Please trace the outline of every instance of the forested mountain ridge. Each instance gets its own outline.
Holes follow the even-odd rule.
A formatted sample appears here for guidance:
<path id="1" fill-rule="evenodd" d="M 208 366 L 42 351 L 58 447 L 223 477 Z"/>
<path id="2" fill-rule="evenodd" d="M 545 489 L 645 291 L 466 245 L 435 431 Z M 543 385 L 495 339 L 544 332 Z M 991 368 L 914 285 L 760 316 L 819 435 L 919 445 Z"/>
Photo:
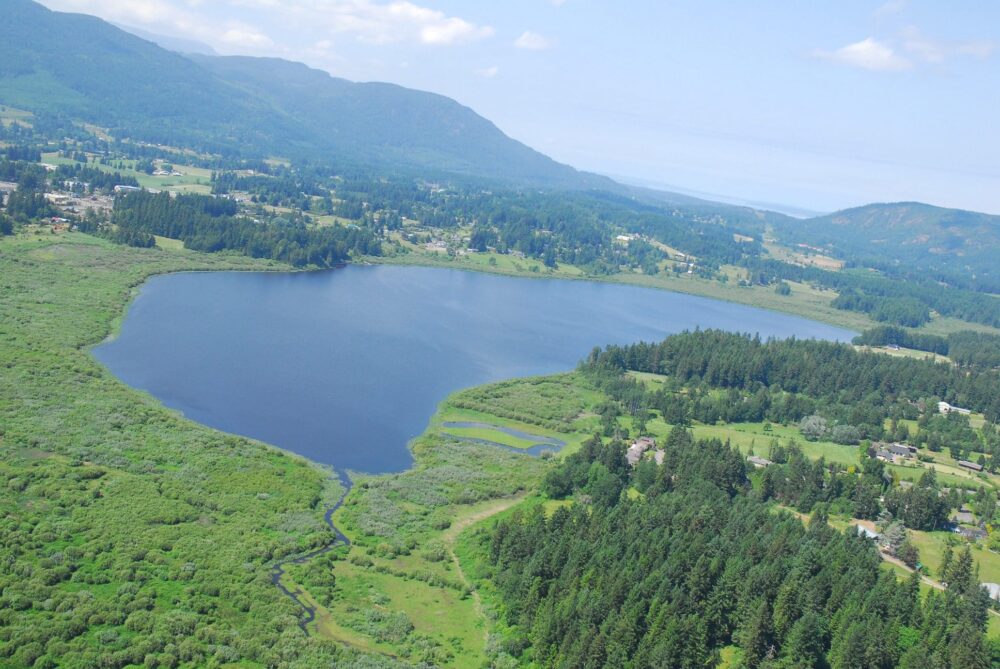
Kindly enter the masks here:
<path id="1" fill-rule="evenodd" d="M 898 202 L 894 203 L 876 203 L 835 212 L 828 215 L 804 220 L 780 219 L 774 221 L 779 238 L 786 244 L 810 246 L 847 260 L 855 265 L 874 268 L 906 278 L 922 277 L 927 274 L 947 283 L 995 292 L 1000 279 L 993 262 L 1000 247 L 1000 216 L 963 210 L 938 207 L 918 202 Z"/>
<path id="2" fill-rule="evenodd" d="M 612 180 L 575 171 L 504 135 L 494 124 L 447 97 L 387 84 L 357 84 L 298 64 L 274 59 L 187 57 L 167 50 L 91 16 L 53 12 L 30 0 L 11 0 L 4 5 L 5 20 L 0 26 L 0 103 L 36 112 L 57 113 L 110 128 L 115 136 L 257 158 L 273 155 L 329 161 L 346 167 L 415 168 L 485 177 L 503 181 L 572 188 L 615 187 Z"/>

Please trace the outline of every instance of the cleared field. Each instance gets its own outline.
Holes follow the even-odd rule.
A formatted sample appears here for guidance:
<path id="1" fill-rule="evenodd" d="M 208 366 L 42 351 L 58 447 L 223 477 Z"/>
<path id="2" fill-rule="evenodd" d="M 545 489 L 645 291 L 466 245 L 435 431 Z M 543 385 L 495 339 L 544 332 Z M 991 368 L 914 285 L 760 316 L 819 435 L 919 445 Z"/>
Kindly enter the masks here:
<path id="1" fill-rule="evenodd" d="M 928 575 L 934 578 L 940 578 L 940 569 L 946 545 L 952 543 L 957 553 L 966 543 L 953 533 L 945 531 L 928 532 L 909 530 L 910 541 L 919 549 L 921 562 L 928 571 Z M 1000 583 L 1000 554 L 991 551 L 976 544 L 972 544 L 971 549 L 973 558 L 980 571 L 980 581 Z"/>
<path id="2" fill-rule="evenodd" d="M 166 190 L 185 193 L 211 194 L 211 170 L 178 164 L 173 164 L 174 170 L 180 172 L 182 176 L 158 176 L 150 175 L 135 169 L 136 161 L 132 160 L 115 160 L 113 165 L 103 165 L 91 161 L 88 166 L 109 173 L 117 172 L 125 176 L 133 176 L 142 187 L 154 190 Z M 70 158 L 62 157 L 55 152 L 42 153 L 42 162 L 53 165 L 69 165 L 82 164 Z M 121 168 L 116 167 L 120 162 L 124 166 Z"/>
<path id="3" fill-rule="evenodd" d="M 765 242 L 764 247 L 771 256 L 784 262 L 804 266 L 811 266 L 826 270 L 837 271 L 843 268 L 843 261 L 824 255 L 783 246 L 773 242 Z"/>
<path id="4" fill-rule="evenodd" d="M 183 241 L 167 237 L 155 236 L 154 237 L 157 247 L 165 250 L 174 251 L 179 251 L 184 249 L 184 245 Z"/>
<path id="5" fill-rule="evenodd" d="M 25 126 L 31 126 L 34 115 L 30 112 L 0 105 L 0 124 L 7 127 L 16 123 Z"/>

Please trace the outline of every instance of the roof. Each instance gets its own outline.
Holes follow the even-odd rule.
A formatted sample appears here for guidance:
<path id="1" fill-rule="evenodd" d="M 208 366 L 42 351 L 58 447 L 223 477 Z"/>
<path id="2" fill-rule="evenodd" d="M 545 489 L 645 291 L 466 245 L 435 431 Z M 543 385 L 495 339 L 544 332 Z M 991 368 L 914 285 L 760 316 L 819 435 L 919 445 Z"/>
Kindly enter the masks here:
<path id="1" fill-rule="evenodd" d="M 873 539 L 879 539 L 881 535 L 877 532 L 859 524 L 854 526 L 856 529 L 858 535 Z"/>
<path id="2" fill-rule="evenodd" d="M 765 467 L 769 465 L 773 464 L 773 462 L 769 460 L 755 455 L 747 456 L 747 461 L 757 467 Z"/>
<path id="3" fill-rule="evenodd" d="M 627 450 L 626 455 L 626 460 L 630 465 L 635 466 L 641 459 L 647 447 L 645 445 L 641 445 L 637 443 L 633 443 Z"/>
<path id="4" fill-rule="evenodd" d="M 956 512 L 953 518 L 956 522 L 967 524 L 973 524 L 976 522 L 973 514 L 967 511 L 960 511 Z"/>
<path id="5" fill-rule="evenodd" d="M 958 463 L 960 466 L 977 471 L 982 471 L 984 467 L 980 464 L 976 463 L 965 460 L 959 460 Z"/>
<path id="6" fill-rule="evenodd" d="M 988 582 L 986 583 L 981 583 L 982 587 L 986 588 L 991 598 L 992 599 L 1000 601 L 1000 584 Z"/>

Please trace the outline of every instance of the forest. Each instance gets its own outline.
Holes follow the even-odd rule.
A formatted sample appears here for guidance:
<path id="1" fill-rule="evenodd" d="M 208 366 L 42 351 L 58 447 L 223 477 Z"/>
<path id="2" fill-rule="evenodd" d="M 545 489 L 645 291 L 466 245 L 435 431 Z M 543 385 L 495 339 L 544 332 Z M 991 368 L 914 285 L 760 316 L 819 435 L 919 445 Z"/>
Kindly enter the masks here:
<path id="1" fill-rule="evenodd" d="M 268 258 L 285 262 L 296 267 L 306 266 L 331 267 L 346 261 L 352 252 L 368 255 L 379 255 L 380 244 L 369 230 L 355 226 L 343 227 L 311 228 L 293 222 L 264 224 L 239 215 L 236 202 L 227 199 L 200 195 L 182 195 L 173 197 L 165 191 L 156 195 L 142 190 L 117 196 L 111 222 L 117 231 L 125 231 L 143 236 L 156 235 L 182 240 L 187 248 L 210 253 L 226 250 L 232 250 L 254 258 Z"/>
<path id="2" fill-rule="evenodd" d="M 558 492 L 583 494 L 589 502 L 556 509 L 550 516 L 540 508 L 503 520 L 483 542 L 503 604 L 502 617 L 511 633 L 505 645 L 525 662 L 541 667 L 676 667 L 717 666 L 722 648 L 733 645 L 740 649 L 741 665 L 748 668 L 828 667 L 842 669 L 990 667 L 991 651 L 984 638 L 988 600 L 966 548 L 948 566 L 946 590 L 921 597 L 917 574 L 903 581 L 879 567 L 881 559 L 873 543 L 853 531 L 837 532 L 827 524 L 825 507 L 818 506 L 807 526 L 789 513 L 775 513 L 750 486 L 742 455 L 718 441 L 696 441 L 677 427 L 668 442 L 665 459 L 638 497 L 621 494 L 640 474 L 626 465 L 622 446 L 593 440 L 565 461 L 563 475 L 570 486 Z"/>

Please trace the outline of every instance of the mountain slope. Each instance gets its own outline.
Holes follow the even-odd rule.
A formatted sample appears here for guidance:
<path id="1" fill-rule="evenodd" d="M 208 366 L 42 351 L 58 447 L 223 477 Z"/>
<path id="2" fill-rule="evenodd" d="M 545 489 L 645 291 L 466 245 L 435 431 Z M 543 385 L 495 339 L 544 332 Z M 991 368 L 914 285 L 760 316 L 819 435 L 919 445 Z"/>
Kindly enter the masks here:
<path id="1" fill-rule="evenodd" d="M 487 120 L 449 98 L 392 85 L 353 83 L 298 64 L 274 59 L 187 57 L 167 50 L 91 16 L 53 12 L 30 0 L 5 0 L 5 20 L 0 23 L 0 103 L 39 112 L 54 112 L 114 129 L 116 135 L 160 143 L 188 145 L 225 154 L 278 155 L 330 161 L 340 165 L 406 168 L 455 173 L 526 184 L 575 188 L 616 187 L 610 179 L 576 172 L 509 138 Z"/>
<path id="2" fill-rule="evenodd" d="M 450 172 L 481 175 L 484 160 L 495 166 L 503 166 L 505 175 L 522 181 L 568 185 L 575 182 L 597 186 L 613 186 L 611 179 L 581 174 L 506 136 L 492 123 L 448 97 L 385 83 L 355 83 L 294 62 L 271 58 L 191 56 L 192 60 L 225 81 L 285 111 L 312 136 L 323 137 L 328 147 L 339 154 L 355 155 L 364 154 L 371 160 L 387 165 L 423 165 Z M 499 176 L 494 167 L 490 175 Z"/>
<path id="3" fill-rule="evenodd" d="M 943 208 L 916 202 L 872 204 L 806 220 L 781 220 L 776 227 L 779 237 L 787 244 L 807 244 L 867 266 L 913 273 L 931 272 L 942 278 L 962 277 L 979 282 L 998 279 L 996 259 L 1000 249 L 1000 216 L 954 209 Z"/>

